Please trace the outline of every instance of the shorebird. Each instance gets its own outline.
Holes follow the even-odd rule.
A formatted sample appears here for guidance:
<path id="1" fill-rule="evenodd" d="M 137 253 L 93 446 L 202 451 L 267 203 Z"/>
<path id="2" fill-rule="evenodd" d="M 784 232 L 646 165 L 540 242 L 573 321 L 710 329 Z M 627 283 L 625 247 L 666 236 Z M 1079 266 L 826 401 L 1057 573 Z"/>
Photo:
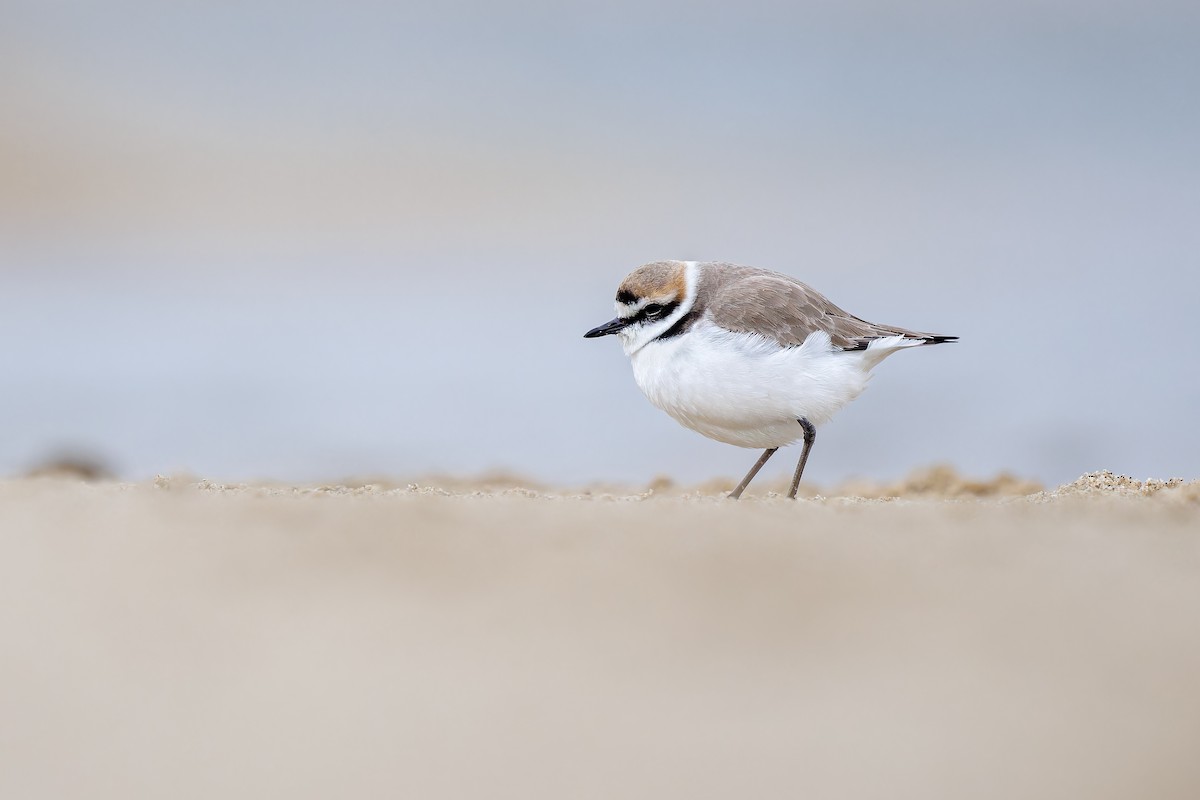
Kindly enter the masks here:
<path id="1" fill-rule="evenodd" d="M 803 439 L 803 447 L 787 497 L 794 499 L 818 428 L 863 391 L 875 365 L 898 350 L 953 341 L 959 338 L 871 323 L 845 312 L 811 287 L 786 274 L 721 262 L 661 261 L 641 265 L 623 280 L 616 294 L 616 318 L 585 333 L 586 339 L 617 334 L 632 365 L 636 384 L 651 402 L 686 427 L 715 440 L 747 448 L 764 448 L 763 454 L 728 497 L 738 498 L 777 449 Z"/>

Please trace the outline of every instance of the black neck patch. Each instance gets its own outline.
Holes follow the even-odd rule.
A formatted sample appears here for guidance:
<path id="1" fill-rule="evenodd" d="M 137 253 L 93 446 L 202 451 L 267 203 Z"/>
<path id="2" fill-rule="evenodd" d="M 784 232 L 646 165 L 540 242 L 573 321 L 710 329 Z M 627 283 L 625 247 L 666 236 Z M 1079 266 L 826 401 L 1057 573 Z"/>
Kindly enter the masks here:
<path id="1" fill-rule="evenodd" d="M 652 341 L 659 341 L 669 339 L 677 336 L 689 330 L 700 317 L 700 313 L 694 310 L 685 314 L 668 329 Z"/>

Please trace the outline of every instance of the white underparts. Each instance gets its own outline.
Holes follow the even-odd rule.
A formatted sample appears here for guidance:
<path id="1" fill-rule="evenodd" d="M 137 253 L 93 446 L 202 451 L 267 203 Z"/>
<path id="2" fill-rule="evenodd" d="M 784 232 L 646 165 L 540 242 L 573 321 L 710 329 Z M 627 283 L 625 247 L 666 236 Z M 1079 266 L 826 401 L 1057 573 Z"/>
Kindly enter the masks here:
<path id="1" fill-rule="evenodd" d="M 719 441 L 750 448 L 767 448 L 788 445 L 800 439 L 803 431 L 797 421 L 802 416 L 819 427 L 866 388 L 871 368 L 896 350 L 922 343 L 897 336 L 876 340 L 864 351 L 846 351 L 833 346 L 827 332 L 815 331 L 798 347 L 784 347 L 760 335 L 727 331 L 706 320 L 701 320 L 681 335 L 657 341 L 640 335 L 625 349 L 630 355 L 636 381 L 650 401 L 686 427 Z M 685 301 L 669 319 L 656 324 L 666 331 L 691 306 Z"/>

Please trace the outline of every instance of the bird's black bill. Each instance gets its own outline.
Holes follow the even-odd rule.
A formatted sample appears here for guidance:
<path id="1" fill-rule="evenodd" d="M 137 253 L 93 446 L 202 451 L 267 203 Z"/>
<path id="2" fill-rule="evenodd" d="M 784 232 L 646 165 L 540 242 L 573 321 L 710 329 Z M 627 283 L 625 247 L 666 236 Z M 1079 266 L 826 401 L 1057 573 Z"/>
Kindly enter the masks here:
<path id="1" fill-rule="evenodd" d="M 584 338 L 594 338 L 617 333 L 629 325 L 631 321 L 616 318 L 608 322 L 591 330 L 584 334 Z"/>

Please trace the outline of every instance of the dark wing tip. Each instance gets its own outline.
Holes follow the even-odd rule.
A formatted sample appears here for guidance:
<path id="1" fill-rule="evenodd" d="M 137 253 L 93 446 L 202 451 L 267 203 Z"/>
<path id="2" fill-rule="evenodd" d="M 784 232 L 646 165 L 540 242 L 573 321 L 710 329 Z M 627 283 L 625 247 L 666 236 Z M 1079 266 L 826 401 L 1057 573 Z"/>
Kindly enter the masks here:
<path id="1" fill-rule="evenodd" d="M 914 335 L 907 338 L 921 341 L 923 345 L 927 345 L 957 342 L 959 338 L 958 336 L 927 335 L 924 336 Z M 866 350 L 871 342 L 884 337 L 878 336 L 872 336 L 870 337 L 861 337 L 853 340 L 841 349 L 849 352 Z"/>

